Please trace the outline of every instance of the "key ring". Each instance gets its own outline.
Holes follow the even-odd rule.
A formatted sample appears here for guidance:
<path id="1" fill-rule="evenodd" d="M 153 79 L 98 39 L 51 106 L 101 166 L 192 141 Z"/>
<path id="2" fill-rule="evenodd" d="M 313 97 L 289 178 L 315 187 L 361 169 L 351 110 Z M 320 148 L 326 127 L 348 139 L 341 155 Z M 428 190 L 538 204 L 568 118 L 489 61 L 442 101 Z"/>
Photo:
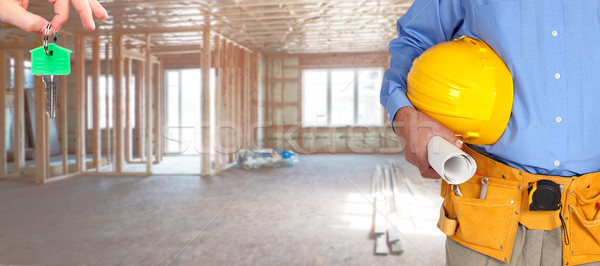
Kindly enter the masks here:
<path id="1" fill-rule="evenodd" d="M 51 23 L 48 23 L 46 27 L 45 26 L 45 30 L 43 42 L 43 48 L 47 56 L 52 56 L 53 54 L 53 52 L 48 50 L 48 42 L 49 34 L 51 30 Z M 54 34 L 53 40 L 55 44 L 57 41 L 57 35 L 55 32 Z"/>

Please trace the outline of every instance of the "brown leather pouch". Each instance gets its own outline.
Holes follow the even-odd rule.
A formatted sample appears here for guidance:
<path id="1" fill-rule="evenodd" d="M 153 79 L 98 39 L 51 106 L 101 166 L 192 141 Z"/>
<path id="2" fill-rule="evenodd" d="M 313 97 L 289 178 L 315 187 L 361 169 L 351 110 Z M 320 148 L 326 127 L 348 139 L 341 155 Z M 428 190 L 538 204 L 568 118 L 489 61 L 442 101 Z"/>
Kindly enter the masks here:
<path id="1" fill-rule="evenodd" d="M 569 245 L 566 245 L 565 250 L 570 257 L 570 261 L 574 264 L 586 263 L 593 261 L 600 261 L 600 212 L 598 204 L 600 201 L 600 178 L 597 176 L 581 176 L 575 180 L 571 189 L 569 200 L 569 216 L 572 218 L 568 220 L 568 229 Z"/>
<path id="2" fill-rule="evenodd" d="M 439 228 L 454 240 L 469 248 L 502 261 L 509 261 L 512 250 L 512 245 L 518 224 L 518 211 L 520 207 L 520 197 L 519 182 L 496 178 L 490 178 L 485 199 L 479 199 L 482 187 L 481 176 L 476 175 L 470 180 L 458 186 L 464 197 L 457 195 L 449 189 L 448 183 L 446 185 L 445 199 L 442 212 L 444 217 L 440 217 L 440 224 L 448 224 L 456 215 L 456 231 L 450 235 L 448 228 Z"/>

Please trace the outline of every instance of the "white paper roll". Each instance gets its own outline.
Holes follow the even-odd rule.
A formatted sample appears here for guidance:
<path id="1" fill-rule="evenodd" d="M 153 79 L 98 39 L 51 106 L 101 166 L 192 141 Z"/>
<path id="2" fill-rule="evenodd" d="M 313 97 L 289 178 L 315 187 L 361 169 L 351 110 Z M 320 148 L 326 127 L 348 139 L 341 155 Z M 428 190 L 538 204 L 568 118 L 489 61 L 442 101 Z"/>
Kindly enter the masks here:
<path id="1" fill-rule="evenodd" d="M 449 184 L 462 184 L 471 178 L 476 172 L 477 167 L 476 163 L 472 157 L 444 139 L 438 136 L 434 136 L 428 143 L 428 161 L 432 168 Z"/>

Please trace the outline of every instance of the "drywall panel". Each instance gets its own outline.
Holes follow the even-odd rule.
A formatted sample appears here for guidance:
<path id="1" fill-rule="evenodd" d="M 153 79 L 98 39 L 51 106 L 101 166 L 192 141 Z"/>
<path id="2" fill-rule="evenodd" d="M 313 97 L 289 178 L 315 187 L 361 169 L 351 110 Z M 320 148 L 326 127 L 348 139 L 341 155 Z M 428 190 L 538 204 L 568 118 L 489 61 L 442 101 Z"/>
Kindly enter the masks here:
<path id="1" fill-rule="evenodd" d="M 272 65 L 272 70 L 273 78 L 277 79 L 281 79 L 282 77 L 283 66 L 282 65 L 282 60 L 279 58 L 275 58 L 273 59 L 272 60 L 273 64 Z"/>
<path id="2" fill-rule="evenodd" d="M 289 79 L 291 78 L 296 79 L 298 78 L 298 69 L 296 68 L 286 68 L 284 72 L 284 78 Z"/>
<path id="3" fill-rule="evenodd" d="M 294 125 L 298 123 L 300 121 L 297 121 L 298 115 L 298 111 L 296 107 L 294 106 L 285 106 L 283 110 L 283 119 L 284 125 Z"/>
<path id="4" fill-rule="evenodd" d="M 275 102 L 281 102 L 282 96 L 282 83 L 280 82 L 274 82 L 273 85 L 273 97 L 272 101 Z"/>
<path id="5" fill-rule="evenodd" d="M 287 66 L 298 66 L 299 64 L 299 59 L 296 57 L 288 57 L 284 59 L 284 65 Z"/>
<path id="6" fill-rule="evenodd" d="M 284 85 L 284 101 L 289 103 L 293 103 L 298 101 L 298 83 L 296 82 L 285 82 Z"/>

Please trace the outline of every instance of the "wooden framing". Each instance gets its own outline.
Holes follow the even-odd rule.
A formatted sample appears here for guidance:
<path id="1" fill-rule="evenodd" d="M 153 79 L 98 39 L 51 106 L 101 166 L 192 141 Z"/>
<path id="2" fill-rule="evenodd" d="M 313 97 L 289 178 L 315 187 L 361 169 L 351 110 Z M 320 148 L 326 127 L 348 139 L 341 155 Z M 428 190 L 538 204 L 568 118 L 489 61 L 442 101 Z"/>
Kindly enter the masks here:
<path id="1" fill-rule="evenodd" d="M 151 82 L 152 65 L 151 54 L 149 53 L 150 49 L 151 37 L 150 35 L 146 35 L 146 53 L 144 77 L 145 83 L 145 124 L 145 129 L 146 133 L 145 137 L 146 165 L 146 170 L 147 174 L 152 174 L 152 154 L 153 148 L 152 143 L 153 137 L 153 133 L 152 126 L 153 128 L 152 110 L 151 110 L 153 99 L 152 100 L 153 92 L 152 94 L 153 85 Z"/>
<path id="2" fill-rule="evenodd" d="M 97 35 L 93 41 L 92 46 L 93 53 L 92 54 L 92 99 L 93 119 L 92 124 L 93 122 L 92 146 L 93 164 L 94 169 L 98 172 L 100 171 L 101 147 L 101 139 L 100 116 L 100 108 L 99 104 L 100 98 L 100 73 L 101 69 L 100 58 L 100 39 Z"/>
<path id="3" fill-rule="evenodd" d="M 201 124 L 200 135 L 202 176 L 221 171 L 229 164 L 235 162 L 235 154 L 239 148 L 258 148 L 256 124 L 269 124 L 274 116 L 285 124 L 283 112 L 296 107 L 298 121 L 302 121 L 301 90 L 301 68 L 306 67 L 346 67 L 357 63 L 361 66 L 387 64 L 389 59 L 384 51 L 391 38 L 396 35 L 395 22 L 413 1 L 367 0 L 358 2 L 351 0 L 294 0 L 254 2 L 230 0 L 210 0 L 204 3 L 179 0 L 134 0 L 104 3 L 113 19 L 98 22 L 98 30 L 85 33 L 77 21 L 69 21 L 63 28 L 61 34 L 68 32 L 61 40 L 62 46 L 67 46 L 67 36 L 75 36 L 74 59 L 75 86 L 70 88 L 71 96 L 67 99 L 67 77 L 61 77 L 59 98 L 62 175 L 86 173 L 86 154 L 92 155 L 95 172 L 101 171 L 105 152 L 107 164 L 112 164 L 112 175 L 125 175 L 127 163 L 146 163 L 146 172 L 138 175 L 152 174 L 152 164 L 162 161 L 166 131 L 166 95 L 164 69 L 183 55 L 192 58 L 194 62 L 184 67 L 200 67 L 202 71 L 200 106 L 201 110 Z M 15 172 L 20 175 L 25 167 L 25 148 L 24 59 L 26 50 L 38 46 L 31 35 L 12 30 L 5 24 L 1 24 L 0 29 L 7 37 L 0 48 L 0 60 L 10 56 L 15 58 L 14 120 L 15 124 Z M 45 113 L 40 83 L 41 79 L 36 78 L 36 138 L 35 142 L 36 164 L 40 166 L 35 172 L 35 182 L 46 182 L 55 171 L 49 167 L 48 122 Z M 262 80 L 258 70 L 261 57 L 285 59 L 287 53 L 298 53 L 298 65 L 285 70 L 298 72 L 298 77 L 272 77 L 273 66 L 265 59 L 266 80 Z M 303 134 L 313 135 L 315 140 L 318 134 L 339 134 L 338 129 L 310 129 L 299 129 L 296 141 L 303 148 Z M 298 83 L 298 102 L 283 101 L 284 83 Z M 86 108 L 93 114 L 91 136 L 91 149 L 86 153 Z M 275 133 L 282 134 L 298 125 L 274 125 L 262 129 L 268 134 Z M 7 174 L 5 144 L 0 143 L 0 177 Z M 215 103 L 211 102 L 210 77 L 211 63 L 216 73 Z M 91 64 L 91 98 L 86 97 L 86 62 Z M 52 13 L 40 3 L 32 3 L 30 9 L 43 15 Z M 282 84 L 281 98 L 273 99 L 274 83 Z M 6 93 L 0 95 L 0 118 L 5 114 Z M 68 161 L 69 148 L 75 153 L 76 169 L 71 168 Z M 106 77 L 106 94 L 100 94 L 101 77 Z M 135 109 L 135 138 L 130 115 L 131 107 Z M 148 16 L 148 10 L 160 11 L 161 15 L 156 22 L 156 16 Z M 135 94 L 130 88 L 131 75 L 135 73 Z M 216 121 L 217 131 L 212 135 L 211 117 Z M 265 109 L 265 120 L 260 122 L 259 111 Z M 189 7 L 188 12 L 179 12 L 183 3 Z M 259 84 L 264 82 L 264 104 Z M 106 125 L 101 125 L 100 120 L 105 110 Z M 86 44 L 86 37 L 93 41 L 91 47 Z M 0 124 L 0 131 L 7 132 L 5 126 Z M 1 73 L 0 83 L 7 78 Z M 103 101 L 107 108 L 100 111 Z M 382 140 L 382 146 L 387 145 L 388 140 Z M 100 49 L 105 43 L 103 56 Z M 328 148 L 316 150 L 330 152 Z M 372 53 L 355 53 L 365 50 Z M 76 143 L 69 145 L 69 138 Z M 381 55 L 369 58 L 373 53 Z M 216 106 L 212 114 L 211 104 Z M 129 103 L 135 99 L 135 106 Z M 349 57 L 347 51 L 354 52 Z"/>
<path id="4" fill-rule="evenodd" d="M 214 66 L 216 77 L 215 100 L 215 113 L 214 115 L 217 127 L 216 129 L 216 133 L 214 136 L 214 140 L 211 146 L 214 147 L 215 154 L 214 158 L 215 172 L 220 172 L 222 168 L 221 148 L 219 148 L 220 142 L 220 137 L 218 132 L 221 119 L 221 115 L 222 95 L 221 93 L 222 89 L 222 67 L 221 69 L 222 53 L 220 39 L 219 35 L 215 35 L 213 43 L 215 47 L 214 50 L 215 57 L 213 68 Z"/>
<path id="5" fill-rule="evenodd" d="M 228 77 L 227 77 L 229 85 L 228 86 L 229 117 L 228 121 L 231 128 L 228 131 L 228 150 L 228 162 L 233 162 L 235 158 L 234 156 L 235 136 L 238 132 L 237 131 L 235 116 L 235 108 L 237 103 L 235 100 L 235 89 L 236 85 L 235 80 L 236 72 L 237 72 L 235 67 L 236 63 L 236 56 L 237 47 L 232 44 L 234 43 L 228 43 L 228 54 L 229 62 Z"/>
<path id="6" fill-rule="evenodd" d="M 241 54 L 240 59 L 241 60 L 240 65 L 240 121 L 239 119 L 241 130 L 240 135 L 242 140 L 241 144 L 241 148 L 247 148 L 247 128 L 249 115 L 248 108 L 249 110 L 248 101 L 248 81 L 247 70 L 248 54 L 245 49 L 240 49 Z"/>
<path id="7" fill-rule="evenodd" d="M 229 72 L 228 63 L 228 52 L 229 46 L 227 40 L 223 39 L 220 46 L 220 55 L 221 63 L 220 61 L 221 73 L 220 77 L 221 79 L 221 85 L 220 90 L 221 104 L 216 106 L 221 110 L 221 117 L 218 121 L 217 125 L 219 130 L 217 132 L 219 141 L 217 146 L 219 147 L 219 154 L 221 166 L 225 166 L 229 163 L 227 151 L 228 139 L 226 136 L 227 131 L 226 128 L 229 115 L 229 104 L 230 106 L 228 95 L 228 70 Z"/>
<path id="8" fill-rule="evenodd" d="M 201 96 L 200 100 L 201 104 L 201 159 L 201 173 L 203 176 L 210 175 L 211 171 L 210 166 L 210 110 L 210 84 L 211 50 L 210 25 L 210 15 L 205 15 L 204 20 L 205 25 L 203 32 L 203 46 L 202 44 L 203 51 L 201 55 Z"/>
<path id="9" fill-rule="evenodd" d="M 258 144 L 256 138 L 258 138 L 258 126 L 260 121 L 258 120 L 259 98 L 259 78 L 258 73 L 259 65 L 258 63 L 259 55 L 257 52 L 253 52 L 251 56 L 250 71 L 250 91 L 251 95 L 250 106 L 250 117 L 249 121 L 251 124 L 250 132 L 248 133 L 255 138 L 247 140 L 253 142 L 249 144 L 249 148 L 254 149 L 259 149 Z"/>
<path id="10" fill-rule="evenodd" d="M 62 174 L 65 175 L 69 174 L 68 157 L 69 152 L 68 149 L 68 118 L 67 113 L 68 105 L 68 101 L 67 82 L 68 76 L 62 76 L 60 79 L 60 87 L 57 91 L 58 95 L 58 103 L 60 120 L 60 130 L 59 128 L 61 150 L 62 168 Z M 63 47 L 67 47 L 67 34 L 63 34 L 63 36 L 60 40 L 60 45 Z"/>
<path id="11" fill-rule="evenodd" d="M 124 135 L 123 137 L 124 129 L 124 113 L 123 80 L 123 58 L 122 54 L 123 48 L 122 35 L 113 35 L 113 63 L 114 65 L 113 86 L 115 94 L 113 95 L 115 104 L 114 110 L 115 112 L 115 119 L 114 123 L 115 129 L 115 146 L 114 168 L 116 172 L 123 172 L 124 160 Z"/>
<path id="12" fill-rule="evenodd" d="M 44 83 L 40 78 L 35 78 L 34 81 L 35 105 L 35 167 L 36 165 L 35 183 L 44 183 L 48 176 L 48 147 L 46 139 L 47 137 L 47 127 L 46 102 Z"/>
<path id="13" fill-rule="evenodd" d="M 132 70 L 131 72 L 132 65 L 131 67 L 132 62 L 131 58 L 128 57 L 124 59 L 124 78 L 125 82 L 124 86 L 125 90 L 125 107 L 124 112 L 125 118 L 124 141 L 124 152 L 125 156 L 124 160 L 129 163 L 131 160 L 131 129 L 130 112 L 131 108 L 130 104 L 131 90 L 130 86 L 131 80 L 131 76 Z"/>
<path id="14" fill-rule="evenodd" d="M 160 122 L 159 126 L 161 127 L 161 134 L 159 137 L 160 148 L 159 157 L 159 162 L 162 162 L 165 149 L 165 136 L 168 136 L 166 131 L 167 127 L 167 121 L 166 117 L 167 111 L 166 101 L 167 97 L 166 91 L 165 76 L 165 71 L 164 64 L 161 63 L 159 73 L 159 82 L 158 82 L 160 97 L 162 98 L 160 101 Z"/>
<path id="15" fill-rule="evenodd" d="M 268 53 L 309 53 L 313 52 L 324 53 L 346 51 L 374 51 L 384 49 L 392 38 L 397 37 L 395 21 L 405 13 L 414 0 L 367 0 L 358 2 L 353 0 L 266 1 L 256 2 L 229 0 L 213 0 L 205 2 L 186 2 L 186 12 L 181 12 L 183 1 L 176 0 L 177 5 L 165 0 L 133 1 L 103 3 L 114 20 L 98 22 L 99 34 L 156 34 L 154 41 L 158 45 L 166 47 L 183 43 L 187 45 L 199 45 L 202 41 L 200 37 L 189 33 L 201 31 L 205 24 L 203 17 L 208 13 L 212 16 L 211 27 L 214 32 L 228 37 L 253 50 Z M 49 16 L 53 14 L 40 3 L 32 3 L 30 7 L 34 12 Z M 76 23 L 69 23 L 62 28 L 72 31 L 89 35 L 96 34 L 86 32 Z M 148 18 L 148 9 L 162 13 L 159 21 Z M 118 27 L 117 23 L 127 24 L 127 28 Z M 163 49 L 168 52 L 174 50 Z"/>
<path id="16" fill-rule="evenodd" d="M 145 114 L 144 109 L 144 89 L 145 77 L 144 73 L 146 65 L 138 63 L 137 68 L 135 83 L 135 108 L 134 112 L 135 118 L 135 124 L 137 144 L 137 149 L 136 153 L 141 161 L 139 162 L 144 162 L 145 155 L 144 154 L 144 123 L 143 114 Z"/>
<path id="17" fill-rule="evenodd" d="M 152 123 L 156 126 L 153 127 L 154 133 L 154 159 L 153 163 L 157 165 L 160 161 L 160 156 L 162 152 L 161 147 L 162 147 L 161 126 L 161 115 L 160 108 L 162 100 L 161 93 L 160 72 L 160 63 L 153 63 L 152 82 L 155 85 L 153 89 L 153 109 L 152 107 L 154 122 Z"/>
<path id="18" fill-rule="evenodd" d="M 106 159 L 108 163 L 111 163 L 112 155 L 112 148 L 111 144 L 112 136 L 112 128 L 110 124 L 111 118 L 110 112 L 111 106 L 112 101 L 109 95 L 110 82 L 109 78 L 111 69 L 110 64 L 111 66 L 110 53 L 110 44 L 107 42 L 105 45 L 105 105 L 106 109 L 105 112 L 105 133 Z"/>
<path id="19" fill-rule="evenodd" d="M 14 94 L 14 127 L 15 131 L 14 152 L 14 172 L 20 173 L 25 164 L 25 130 L 24 125 L 25 117 L 24 113 L 25 109 L 24 94 L 24 51 L 20 50 L 14 51 L 15 57 L 15 63 Z"/>
<path id="20" fill-rule="evenodd" d="M 76 157 L 77 171 L 82 172 L 86 171 L 86 149 L 85 144 L 86 140 L 85 106 L 86 101 L 85 96 L 85 59 L 84 55 L 85 39 L 83 36 L 75 36 L 76 49 L 75 51 L 76 85 L 75 89 L 76 101 L 75 111 L 76 121 Z"/>
<path id="21" fill-rule="evenodd" d="M 3 137 L 0 140 L 0 178 L 5 176 L 7 172 L 7 163 L 6 165 L 7 158 L 5 137 L 4 137 L 7 131 L 6 126 L 5 120 L 6 114 L 6 98 L 7 90 L 5 86 L 6 82 L 6 52 L 0 49 L 0 87 L 2 90 L 0 93 L 0 117 L 3 122 L 0 125 L 0 131 Z"/>

